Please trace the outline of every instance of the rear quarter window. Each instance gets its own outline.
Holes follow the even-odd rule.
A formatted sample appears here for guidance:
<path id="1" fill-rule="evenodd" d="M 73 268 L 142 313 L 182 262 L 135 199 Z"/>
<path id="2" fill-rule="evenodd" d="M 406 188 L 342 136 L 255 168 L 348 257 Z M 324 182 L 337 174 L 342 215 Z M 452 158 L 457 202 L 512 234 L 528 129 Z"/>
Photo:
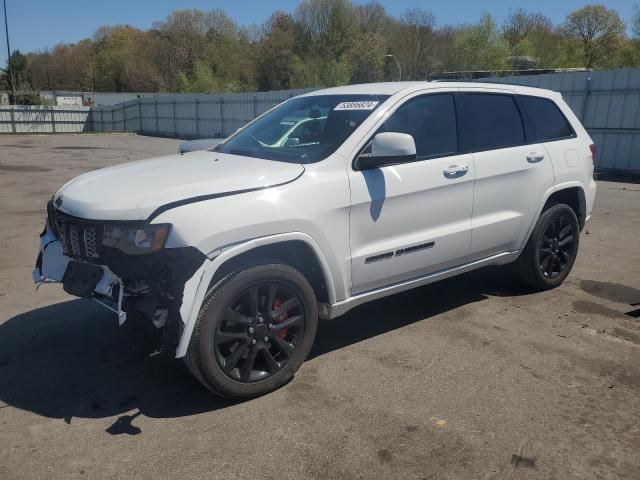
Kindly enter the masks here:
<path id="1" fill-rule="evenodd" d="M 567 119 L 556 104 L 551 100 L 546 98 L 526 96 L 520 96 L 519 100 L 531 125 L 536 142 L 543 142 L 569 138 L 574 137 L 575 133 Z"/>

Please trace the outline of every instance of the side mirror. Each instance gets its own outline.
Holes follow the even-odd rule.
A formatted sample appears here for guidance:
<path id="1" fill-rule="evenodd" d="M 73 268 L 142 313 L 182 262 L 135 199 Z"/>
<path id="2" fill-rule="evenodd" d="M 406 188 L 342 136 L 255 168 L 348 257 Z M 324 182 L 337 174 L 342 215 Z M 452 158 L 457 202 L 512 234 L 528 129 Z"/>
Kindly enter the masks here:
<path id="1" fill-rule="evenodd" d="M 416 159 L 416 149 L 414 140 L 412 136 L 408 134 L 396 132 L 383 132 L 375 135 L 371 143 L 371 153 L 365 153 L 360 155 L 355 163 L 358 170 L 369 170 Z"/>

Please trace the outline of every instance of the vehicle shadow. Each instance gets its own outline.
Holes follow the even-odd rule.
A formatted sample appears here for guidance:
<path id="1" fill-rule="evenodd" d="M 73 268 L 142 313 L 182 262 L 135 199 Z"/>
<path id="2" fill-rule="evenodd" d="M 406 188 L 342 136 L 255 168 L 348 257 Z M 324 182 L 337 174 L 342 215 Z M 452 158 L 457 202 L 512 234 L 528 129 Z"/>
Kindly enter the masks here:
<path id="1" fill-rule="evenodd" d="M 113 434 L 135 434 L 140 432 L 130 422 L 139 414 L 154 418 L 167 418 L 184 416 L 225 408 L 234 404 L 213 395 L 196 381 L 188 372 L 181 361 L 148 356 L 152 346 L 146 333 L 128 322 L 119 328 L 115 317 L 101 307 L 87 300 L 72 300 L 22 313 L 0 324 L 0 402 L 50 418 L 61 418 L 69 422 L 74 418 L 102 418 L 115 416 L 138 409 L 139 413 L 120 417 L 107 431 Z M 489 295 L 520 295 L 531 293 L 509 282 L 500 270 L 484 270 L 448 280 L 361 306 L 340 319 L 321 322 L 311 359 L 347 346 L 470 303 L 481 301 Z"/>
<path id="2" fill-rule="evenodd" d="M 318 334 L 309 358 L 313 358 L 370 338 L 383 334 L 455 309 L 462 306 L 485 300 L 491 296 L 519 296 L 536 292 L 518 282 L 503 268 L 489 267 L 401 293 L 362 305 L 337 319 L 321 321 L 318 330 Z"/>
<path id="3" fill-rule="evenodd" d="M 63 418 L 69 423 L 73 417 L 100 418 L 113 416 L 138 408 L 145 416 L 159 418 L 184 416 L 226 407 L 230 403 L 213 395 L 190 376 L 183 363 L 160 357 L 149 357 L 155 347 L 148 333 L 128 322 L 122 327 L 118 327 L 116 317 L 105 309 L 87 300 L 78 299 L 52 305 L 27 312 L 10 319 L 0 325 L 0 402 L 52 418 Z"/>

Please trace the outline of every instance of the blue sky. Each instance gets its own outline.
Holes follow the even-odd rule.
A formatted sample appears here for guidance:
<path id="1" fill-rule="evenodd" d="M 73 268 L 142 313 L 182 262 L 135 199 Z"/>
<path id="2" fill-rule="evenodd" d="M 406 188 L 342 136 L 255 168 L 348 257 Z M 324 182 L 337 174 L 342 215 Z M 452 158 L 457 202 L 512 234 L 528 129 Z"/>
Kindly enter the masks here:
<path id="1" fill-rule="evenodd" d="M 239 23 L 246 24 L 264 21 L 274 9 L 293 11 L 299 0 L 195 0 L 181 1 L 143 0 L 107 0 L 101 1 L 89 0 L 7 0 L 11 49 L 25 51 L 49 48 L 60 42 L 71 43 L 91 36 L 96 29 L 103 25 L 128 24 L 142 29 L 149 28 L 154 21 L 164 19 L 172 10 L 182 8 L 197 8 L 205 10 L 219 8 L 224 10 Z M 494 0 L 490 1 L 436 0 L 380 0 L 390 14 L 398 14 L 407 8 L 420 7 L 433 11 L 439 24 L 473 22 L 484 12 L 490 12 L 500 21 L 513 9 L 520 7 L 544 13 L 555 22 L 561 22 L 569 12 L 590 3 L 599 3 L 576 0 Z M 633 0 L 599 0 L 608 7 L 616 9 L 626 22 L 631 18 Z M 0 66 L 6 63 L 6 45 L 3 27 L 0 43 Z M 356 0 L 357 4 L 367 1 Z"/>

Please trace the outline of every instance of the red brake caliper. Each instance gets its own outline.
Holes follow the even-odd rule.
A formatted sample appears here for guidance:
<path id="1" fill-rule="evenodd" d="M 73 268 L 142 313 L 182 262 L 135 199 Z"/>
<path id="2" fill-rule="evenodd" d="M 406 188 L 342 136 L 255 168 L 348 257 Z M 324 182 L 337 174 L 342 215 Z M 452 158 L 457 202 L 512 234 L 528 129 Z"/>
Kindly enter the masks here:
<path id="1" fill-rule="evenodd" d="M 288 315 L 289 316 L 287 312 L 285 312 L 275 319 L 276 323 L 280 323 L 288 319 Z M 279 298 L 280 297 L 275 297 L 273 303 L 272 308 L 273 310 L 278 309 L 282 302 Z M 288 329 L 284 329 L 276 333 L 281 338 L 285 339 Z"/>

